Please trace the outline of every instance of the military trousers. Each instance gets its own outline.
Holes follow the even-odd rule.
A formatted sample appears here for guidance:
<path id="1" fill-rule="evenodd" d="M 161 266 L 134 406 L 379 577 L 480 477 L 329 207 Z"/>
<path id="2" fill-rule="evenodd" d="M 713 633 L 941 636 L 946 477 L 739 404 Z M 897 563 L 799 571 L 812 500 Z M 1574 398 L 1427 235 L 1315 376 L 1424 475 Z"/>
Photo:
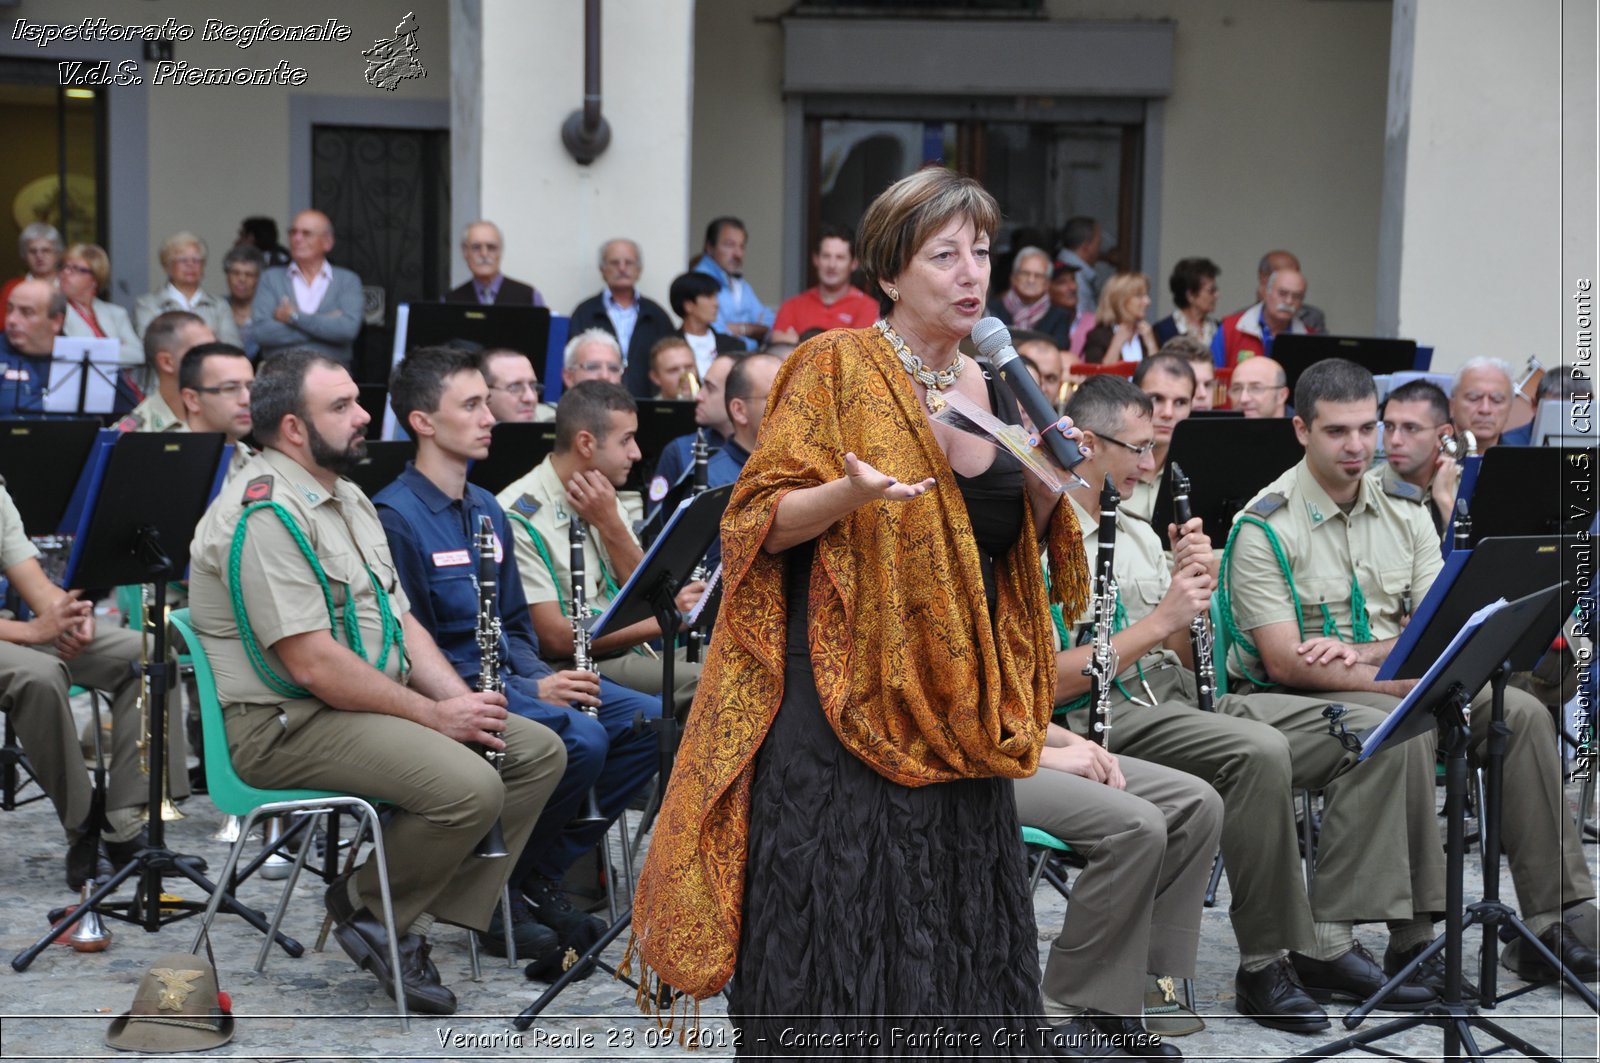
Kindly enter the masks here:
<path id="1" fill-rule="evenodd" d="M 498 817 L 511 854 L 521 852 L 536 819 L 565 770 L 566 754 L 560 738 L 548 728 L 511 714 L 503 737 L 507 746 L 499 774 L 478 752 L 429 728 L 391 715 L 324 708 L 292 731 L 287 730 L 275 705 L 228 706 L 225 718 L 234 767 L 244 781 L 263 788 L 318 788 L 392 802 L 399 810 L 383 828 L 396 923 L 404 932 L 424 911 L 453 924 L 484 930 L 514 865 L 513 859 L 484 860 L 472 855 L 476 845 Z M 364 907 L 381 919 L 379 880 L 375 861 L 368 859 L 355 878 Z"/>
<path id="2" fill-rule="evenodd" d="M 1435 818 L 1432 742 L 1426 735 L 1363 763 L 1332 734 L 1322 709 L 1336 698 L 1316 699 L 1275 694 L 1228 695 L 1211 714 L 1195 709 L 1192 671 L 1174 665 L 1146 673 L 1155 704 L 1149 707 L 1119 698 L 1113 713 L 1110 748 L 1117 753 L 1148 760 L 1199 776 L 1219 791 L 1225 808 L 1221 845 L 1231 896 L 1230 916 L 1241 953 L 1263 954 L 1283 949 L 1311 952 L 1315 947 L 1314 922 L 1354 922 L 1411 919 L 1415 914 L 1443 909 L 1443 860 Z M 1308 896 L 1299 855 L 1294 803 L 1298 789 L 1325 789 L 1325 802 L 1314 884 Z M 1343 722 L 1351 732 L 1375 727 L 1382 715 L 1361 705 L 1349 705 Z M 1077 712 L 1070 717 L 1073 728 L 1087 729 L 1087 713 Z"/>
<path id="3" fill-rule="evenodd" d="M 1184 772 L 1125 756 L 1118 759 L 1127 784 L 1125 790 L 1043 766 L 1035 775 L 1014 781 L 1019 822 L 1045 831 L 1068 844 L 1087 861 L 1075 880 L 1064 924 L 1052 947 L 1042 976 L 1045 1005 L 1088 1007 L 1119 1015 L 1139 1014 L 1148 973 L 1184 978 L 1194 976 L 1202 902 L 1223 821 L 1223 802 L 1209 784 Z"/>
<path id="4" fill-rule="evenodd" d="M 662 661 L 658 655 L 631 651 L 595 662 L 599 674 L 623 686 L 658 699 L 662 692 L 664 674 Z M 674 683 L 673 704 L 678 717 L 682 719 L 689 709 L 698 686 L 702 663 L 688 663 L 685 649 L 678 648 L 674 661 Z"/>

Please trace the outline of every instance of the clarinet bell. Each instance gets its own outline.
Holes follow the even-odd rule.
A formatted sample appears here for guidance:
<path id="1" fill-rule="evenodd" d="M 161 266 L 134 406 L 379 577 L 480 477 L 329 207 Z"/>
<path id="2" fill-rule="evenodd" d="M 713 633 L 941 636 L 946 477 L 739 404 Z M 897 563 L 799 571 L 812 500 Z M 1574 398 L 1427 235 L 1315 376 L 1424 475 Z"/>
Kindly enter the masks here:
<path id="1" fill-rule="evenodd" d="M 73 932 L 61 942 L 78 952 L 103 952 L 111 943 L 112 935 L 104 925 L 97 910 L 91 907 L 73 928 Z M 83 884 L 80 904 L 86 905 L 96 885 L 92 878 Z"/>
<path id="2" fill-rule="evenodd" d="M 241 832 L 242 821 L 239 816 L 230 814 L 225 816 L 219 828 L 210 835 L 210 840 L 231 844 L 239 839 Z"/>
<path id="3" fill-rule="evenodd" d="M 490 826 L 488 831 L 475 846 L 474 855 L 481 859 L 497 859 L 504 858 L 510 855 L 503 833 L 501 821 L 498 817 Z"/>
<path id="4" fill-rule="evenodd" d="M 588 793 L 582 813 L 574 817 L 570 822 L 571 826 L 586 827 L 604 825 L 609 821 L 601 814 L 594 789 L 591 789 Z"/>

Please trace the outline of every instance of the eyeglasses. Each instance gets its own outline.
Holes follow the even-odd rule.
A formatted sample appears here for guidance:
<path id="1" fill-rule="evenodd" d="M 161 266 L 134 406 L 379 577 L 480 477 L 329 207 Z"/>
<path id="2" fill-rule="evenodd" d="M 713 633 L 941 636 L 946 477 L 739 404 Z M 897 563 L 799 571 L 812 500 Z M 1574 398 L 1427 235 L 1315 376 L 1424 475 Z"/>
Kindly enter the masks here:
<path id="1" fill-rule="evenodd" d="M 492 390 L 498 390 L 513 395 L 536 394 L 538 390 L 538 381 L 522 381 L 493 386 Z"/>
<path id="2" fill-rule="evenodd" d="M 74 273 L 91 274 L 93 271 L 87 266 L 74 263 L 68 263 L 60 266 L 59 271 L 65 273 Z"/>
<path id="3" fill-rule="evenodd" d="M 242 394 L 250 394 L 253 388 L 252 382 L 230 382 L 225 384 L 214 386 L 199 386 L 191 389 L 200 393 L 212 395 L 220 395 L 230 398 L 235 398 Z"/>
<path id="4" fill-rule="evenodd" d="M 1049 274 L 1045 272 L 1022 270 L 1013 274 L 1016 278 L 1034 280 L 1045 280 L 1049 278 Z"/>
<path id="5" fill-rule="evenodd" d="M 582 372 L 593 373 L 599 373 L 620 378 L 622 374 L 622 367 L 612 363 L 598 363 L 591 362 L 575 364 L 572 368 Z"/>
<path id="6" fill-rule="evenodd" d="M 466 245 L 468 250 L 475 252 L 500 252 L 500 245 L 496 243 L 471 243 Z"/>
<path id="7" fill-rule="evenodd" d="M 1097 438 L 1124 448 L 1136 454 L 1141 458 L 1150 455 L 1157 445 L 1155 440 L 1151 440 L 1139 445 L 1131 444 L 1102 433 L 1095 433 Z"/>
<path id="8" fill-rule="evenodd" d="M 169 259 L 170 265 L 177 265 L 192 266 L 196 265 L 203 266 L 207 260 L 203 257 L 195 256 L 181 256 Z"/>
<path id="9" fill-rule="evenodd" d="M 1245 383 L 1241 384 L 1231 384 L 1226 393 L 1233 397 L 1239 397 L 1247 394 L 1252 397 L 1259 398 L 1287 386 L 1261 383 Z"/>

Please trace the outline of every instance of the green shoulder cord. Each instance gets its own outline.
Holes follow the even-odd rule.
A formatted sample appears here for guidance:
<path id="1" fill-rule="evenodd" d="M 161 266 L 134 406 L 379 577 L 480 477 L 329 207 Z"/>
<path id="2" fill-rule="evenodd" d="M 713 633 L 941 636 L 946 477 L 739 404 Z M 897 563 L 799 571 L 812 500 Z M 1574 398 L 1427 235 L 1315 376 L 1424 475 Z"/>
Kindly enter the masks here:
<path id="1" fill-rule="evenodd" d="M 1232 552 L 1237 536 L 1245 524 L 1254 525 L 1263 531 L 1278 563 L 1292 599 L 1296 624 L 1301 641 L 1305 639 L 1302 606 L 1293 577 L 1292 569 L 1280 541 L 1268 523 L 1250 514 L 1245 514 L 1234 524 L 1225 545 L 1219 573 L 1218 599 L 1223 623 L 1234 653 L 1243 646 L 1253 658 L 1260 659 L 1259 650 L 1236 625 L 1229 592 Z M 1352 643 L 1373 642 L 1364 594 L 1353 572 L 1351 579 Z M 1326 604 L 1321 602 L 1319 606 L 1323 618 L 1322 635 L 1344 641 Z M 1241 657 L 1235 657 L 1244 676 L 1259 687 L 1268 688 L 1279 685 L 1264 676 L 1256 677 Z"/>
<path id="2" fill-rule="evenodd" d="M 562 595 L 562 581 L 559 576 L 549 546 L 527 518 L 514 510 L 505 510 L 507 516 L 524 529 L 549 574 L 557 596 L 557 602 L 563 616 L 570 616 L 568 598 Z M 620 591 L 604 562 L 597 558 L 602 581 L 602 589 L 607 602 L 613 601 Z M 632 652 L 643 653 L 643 647 L 634 647 Z"/>
<path id="3" fill-rule="evenodd" d="M 328 612 L 331 632 L 337 634 L 342 624 L 348 648 L 380 671 L 384 670 L 392 648 L 404 654 L 403 631 L 386 592 L 370 567 L 364 566 L 377 599 L 383 633 L 383 644 L 377 660 L 373 662 L 367 657 L 355 609 L 350 607 L 352 595 L 348 584 L 341 584 L 345 592 L 346 604 L 342 618 L 333 601 L 329 577 L 293 516 L 279 502 L 265 501 L 250 505 L 242 511 L 231 544 L 228 573 L 234 617 L 249 660 L 258 677 L 276 693 L 293 699 L 312 698 L 312 693 L 277 674 L 266 660 L 249 620 L 240 584 L 242 557 L 249 517 L 259 511 L 269 509 L 276 514 L 301 551 L 321 587 Z"/>

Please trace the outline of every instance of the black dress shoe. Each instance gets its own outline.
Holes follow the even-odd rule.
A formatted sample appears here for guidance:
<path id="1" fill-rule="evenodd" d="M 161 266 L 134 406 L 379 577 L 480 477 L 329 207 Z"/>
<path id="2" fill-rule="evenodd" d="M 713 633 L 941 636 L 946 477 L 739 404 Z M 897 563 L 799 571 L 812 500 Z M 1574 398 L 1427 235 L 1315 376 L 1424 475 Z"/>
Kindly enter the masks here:
<path id="1" fill-rule="evenodd" d="M 1293 1033 L 1310 1033 L 1328 1029 L 1330 1023 L 1325 1012 L 1304 990 L 1288 958 L 1282 958 L 1254 972 L 1239 968 L 1235 982 L 1235 1007 L 1237 1012 L 1251 1018 L 1259 1024 Z"/>
<path id="2" fill-rule="evenodd" d="M 607 926 L 598 918 L 577 910 L 559 883 L 540 877 L 533 877 L 525 884 L 522 891 L 535 919 L 556 932 L 562 947 L 573 951 L 581 955 L 596 943 L 605 932 Z"/>
<path id="3" fill-rule="evenodd" d="M 1088 1014 L 1084 1014 L 1043 1030 L 1043 1046 L 1054 1058 L 1077 1059 L 1132 1059 L 1095 1025 Z"/>
<path id="4" fill-rule="evenodd" d="M 1134 1058 L 1168 1060 L 1182 1060 L 1182 1053 L 1176 1046 L 1166 1042 L 1163 1038 L 1146 1030 L 1140 1017 L 1113 1015 L 1090 1010 L 1085 1015 L 1094 1026 L 1109 1037 L 1116 1046 L 1127 1055 Z"/>
<path id="5" fill-rule="evenodd" d="M 406 1007 L 411 1011 L 429 1014 L 450 1015 L 456 1011 L 457 1003 L 454 994 L 441 984 L 438 973 L 429 956 L 431 948 L 424 937 L 405 933 L 398 942 Z M 393 974 L 389 961 L 387 930 L 373 915 L 363 908 L 335 929 L 334 935 L 340 946 L 358 965 L 374 974 L 388 996 L 393 996 Z"/>
<path id="6" fill-rule="evenodd" d="M 559 958 L 562 951 L 556 932 L 537 920 L 526 901 L 520 894 L 513 892 L 511 900 L 511 917 L 512 941 L 519 959 L 530 961 L 533 966 L 542 966 L 546 961 Z M 497 907 L 482 938 L 485 951 L 492 955 L 504 958 L 507 954 L 505 943 L 505 926 L 501 909 Z"/>
<path id="7" fill-rule="evenodd" d="M 1538 935 L 1538 940 L 1554 953 L 1564 966 L 1581 981 L 1592 982 L 1600 978 L 1600 954 L 1581 940 L 1570 924 L 1563 920 L 1558 920 Z M 1514 961 L 1508 965 L 1520 979 L 1531 982 L 1554 980 L 1559 973 L 1524 943 L 1516 951 Z"/>
<path id="8" fill-rule="evenodd" d="M 101 850 L 99 836 L 96 832 L 84 835 L 70 845 L 66 855 L 66 880 L 70 889 L 79 890 L 92 877 L 97 883 L 105 883 L 115 872 L 109 860 Z"/>
<path id="9" fill-rule="evenodd" d="M 1360 1003 L 1370 998 L 1387 980 L 1381 968 L 1369 952 L 1358 941 L 1346 953 L 1331 961 L 1322 961 L 1297 953 L 1291 953 L 1294 969 L 1307 993 L 1312 999 L 1323 1003 L 1338 1000 Z M 1437 1001 L 1437 994 L 1431 989 L 1413 980 L 1398 985 L 1379 1006 L 1389 1010 L 1408 1011 L 1420 1010 Z"/>
<path id="10" fill-rule="evenodd" d="M 1446 970 L 1442 950 L 1422 963 L 1413 974 L 1410 983 L 1425 986 L 1442 1000 L 1446 994 Z M 1383 968 L 1386 977 L 1392 977 L 1428 946 L 1424 943 L 1402 950 L 1397 950 L 1391 946 L 1386 949 L 1383 960 Z M 1463 977 L 1461 984 L 1461 991 L 1463 998 L 1477 997 L 1479 993 L 1476 984 Z"/>

